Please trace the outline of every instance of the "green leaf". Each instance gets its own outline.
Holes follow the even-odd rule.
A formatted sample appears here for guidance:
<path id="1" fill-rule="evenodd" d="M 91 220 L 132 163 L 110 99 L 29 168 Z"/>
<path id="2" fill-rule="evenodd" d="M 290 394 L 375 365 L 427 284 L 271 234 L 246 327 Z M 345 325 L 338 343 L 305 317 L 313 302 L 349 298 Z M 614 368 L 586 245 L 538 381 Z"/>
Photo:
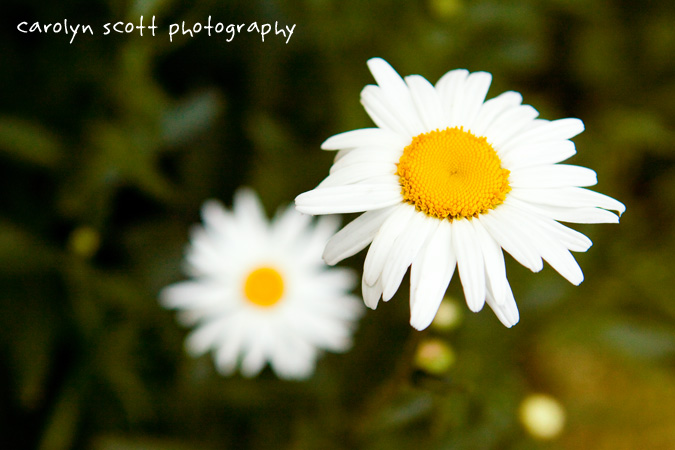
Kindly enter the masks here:
<path id="1" fill-rule="evenodd" d="M 52 248 L 15 224 L 5 221 L 0 220 L 0 272 L 11 274 L 23 273 L 34 271 L 45 270 L 53 265 L 57 256 L 57 252 Z"/>
<path id="2" fill-rule="evenodd" d="M 601 325 L 599 333 L 601 340 L 608 346 L 629 357 L 640 359 L 656 359 L 665 358 L 675 355 L 675 328 L 631 318 L 611 320 Z"/>
<path id="3" fill-rule="evenodd" d="M 62 391 L 59 399 L 55 405 L 49 418 L 38 450 L 66 450 L 71 448 L 76 436 L 81 414 L 81 395 L 74 383 L 69 385 Z"/>
<path id="4" fill-rule="evenodd" d="M 100 436 L 94 439 L 91 450 L 191 450 L 204 449 L 204 446 L 196 444 L 191 444 L 172 439 L 164 439 L 145 436 L 123 436 L 110 434 Z"/>
<path id="5" fill-rule="evenodd" d="M 23 411 L 36 411 L 43 407 L 49 396 L 49 379 L 54 363 L 54 351 L 57 346 L 62 319 L 58 314 L 50 298 L 52 285 L 48 277 L 37 277 L 33 274 L 16 275 L 10 280 L 3 279 L 0 289 L 4 300 L 0 304 L 0 342 L 6 343 L 3 348 L 10 370 L 11 378 L 10 383 L 13 395 Z"/>
<path id="6" fill-rule="evenodd" d="M 193 94 L 183 99 L 176 105 L 165 113 L 162 119 L 162 139 L 169 145 L 178 145 L 188 142 L 197 135 L 207 130 L 222 112 L 224 108 L 224 103 L 222 98 L 216 90 L 209 90 L 208 91 L 200 92 Z"/>
<path id="7" fill-rule="evenodd" d="M 16 159 L 33 164 L 46 167 L 54 167 L 59 163 L 63 156 L 63 150 L 61 145 L 58 140 L 57 136 L 39 124 L 27 120 L 6 116 L 0 116 L 0 151 L 1 151 Z"/>
<path id="8" fill-rule="evenodd" d="M 431 412 L 434 404 L 432 395 L 428 392 L 409 390 L 405 390 L 400 395 L 390 407 L 383 410 L 377 424 L 383 429 L 391 429 L 407 425 L 415 421 L 428 416 Z"/>

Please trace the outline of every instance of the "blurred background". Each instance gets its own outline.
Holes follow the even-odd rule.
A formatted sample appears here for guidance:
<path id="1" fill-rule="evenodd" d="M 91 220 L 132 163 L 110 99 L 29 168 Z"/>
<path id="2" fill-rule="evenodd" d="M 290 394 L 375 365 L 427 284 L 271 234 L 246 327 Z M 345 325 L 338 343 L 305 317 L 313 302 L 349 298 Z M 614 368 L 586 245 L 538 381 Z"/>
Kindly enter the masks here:
<path id="1" fill-rule="evenodd" d="M 98 0 L 55 2 L 7 0 L 0 25 L 0 449 L 182 450 L 197 449 L 675 449 L 675 226 L 675 10 L 671 1 L 582 0 L 430 0 L 418 2 L 337 0 L 254 1 Z M 373 82 L 365 63 L 369 57 L 383 56 L 403 75 L 419 73 L 434 83 L 451 68 L 491 71 L 495 80 L 487 97 L 515 89 L 547 119 L 580 117 L 587 130 L 575 139 L 579 153 L 569 161 L 598 171 L 598 190 L 628 205 L 620 225 L 574 226 L 595 242 L 587 253 L 577 255 L 587 281 L 574 288 L 549 267 L 534 275 L 507 256 L 507 270 L 522 316 L 515 328 L 505 329 L 489 310 L 474 315 L 465 307 L 458 279 L 452 281 L 441 321 L 423 333 L 409 327 L 407 278 L 395 299 L 364 316 L 350 354 L 323 356 L 312 379 L 304 382 L 279 382 L 268 369 L 256 379 L 218 376 L 209 357 L 191 359 L 182 351 L 186 331 L 156 301 L 161 287 L 182 279 L 181 261 L 189 227 L 198 221 L 202 201 L 215 197 L 228 205 L 237 186 L 250 185 L 260 193 L 269 215 L 326 176 L 333 155 L 318 148 L 323 139 L 339 132 L 373 125 L 358 102 L 361 88 Z M 168 37 L 169 23 L 205 24 L 210 14 L 215 22 L 297 25 L 287 45 L 281 36 L 240 33 L 229 43 L 227 34 Z M 56 23 L 91 25 L 95 35 L 40 33 L 19 33 L 18 23 Z M 157 35 L 102 33 L 105 22 L 137 22 L 156 15 Z M 361 271 L 362 254 L 343 263 Z"/>

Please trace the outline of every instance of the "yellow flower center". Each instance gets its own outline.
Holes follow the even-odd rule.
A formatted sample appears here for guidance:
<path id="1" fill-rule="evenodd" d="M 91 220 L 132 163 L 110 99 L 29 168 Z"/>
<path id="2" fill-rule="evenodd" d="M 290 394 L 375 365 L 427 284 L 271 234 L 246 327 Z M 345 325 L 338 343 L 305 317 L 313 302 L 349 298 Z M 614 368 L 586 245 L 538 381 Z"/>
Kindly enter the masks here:
<path id="1" fill-rule="evenodd" d="M 252 303 L 261 307 L 270 307 L 276 304 L 282 297 L 284 290 L 284 283 L 281 274 L 276 270 L 270 267 L 262 267 L 252 271 L 247 277 L 244 284 L 244 296 Z"/>
<path id="2" fill-rule="evenodd" d="M 415 136 L 410 144 L 405 149 L 398 163 L 397 170 L 404 200 L 430 216 L 442 219 L 450 219 L 477 217 L 502 203 L 510 189 L 508 181 L 509 171 L 502 168 L 498 155 L 484 137 L 478 137 L 460 127 L 452 127 L 441 131 L 435 130 Z"/>

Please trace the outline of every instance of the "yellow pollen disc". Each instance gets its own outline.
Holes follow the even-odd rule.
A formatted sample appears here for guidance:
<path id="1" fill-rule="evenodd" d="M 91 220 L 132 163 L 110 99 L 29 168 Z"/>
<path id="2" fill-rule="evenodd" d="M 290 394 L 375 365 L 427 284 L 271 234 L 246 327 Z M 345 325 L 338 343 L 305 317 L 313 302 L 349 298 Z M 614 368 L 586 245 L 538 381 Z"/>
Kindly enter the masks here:
<path id="1" fill-rule="evenodd" d="M 502 203 L 510 189 L 508 181 L 509 171 L 502 168 L 498 155 L 484 137 L 478 137 L 460 127 L 452 127 L 441 131 L 435 130 L 415 136 L 410 144 L 405 149 L 398 163 L 397 170 L 404 200 L 430 216 L 442 219 L 450 219 L 477 217 Z"/>
<path id="2" fill-rule="evenodd" d="M 284 290 L 283 278 L 277 270 L 269 267 L 262 267 L 252 271 L 247 277 L 244 284 L 244 294 L 247 300 L 258 306 L 265 307 L 269 307 L 275 305 L 282 297 Z"/>

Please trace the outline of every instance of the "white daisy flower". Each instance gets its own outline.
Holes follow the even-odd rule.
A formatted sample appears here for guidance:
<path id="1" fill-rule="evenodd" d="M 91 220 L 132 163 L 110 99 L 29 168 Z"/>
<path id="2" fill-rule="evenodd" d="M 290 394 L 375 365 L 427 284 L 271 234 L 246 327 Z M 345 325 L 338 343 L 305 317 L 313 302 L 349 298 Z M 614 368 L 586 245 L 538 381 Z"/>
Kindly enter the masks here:
<path id="1" fill-rule="evenodd" d="M 583 122 L 573 118 L 552 121 L 537 119 L 538 111 L 522 102 L 521 94 L 509 91 L 485 102 L 491 79 L 490 73 L 455 70 L 446 73 L 435 86 L 417 74 L 402 79 L 386 61 L 376 57 L 367 63 L 378 85 L 365 86 L 360 100 L 377 127 L 350 131 L 333 136 L 323 143 L 322 149 L 338 151 L 328 177 L 314 189 L 296 197 L 296 209 L 307 214 L 364 213 L 329 240 L 323 258 L 331 265 L 371 245 L 365 261 L 362 285 L 365 304 L 374 310 L 380 298 L 387 302 L 397 290 L 407 269 L 411 265 L 410 301 L 412 326 L 424 330 L 432 321 L 457 265 L 467 304 L 476 313 L 487 303 L 505 326 L 512 327 L 520 318 L 506 274 L 502 248 L 534 272 L 542 270 L 544 260 L 576 286 L 584 279 L 581 269 L 569 251 L 584 252 L 593 244 L 586 236 L 557 222 L 590 223 L 618 223 L 618 217 L 608 209 L 623 213 L 625 205 L 609 197 L 584 188 L 596 184 L 596 172 L 585 167 L 557 164 L 575 154 L 575 146 L 569 139 L 583 131 Z"/>
<path id="2" fill-rule="evenodd" d="M 363 310 L 362 302 L 348 292 L 354 287 L 356 279 L 354 272 L 344 268 L 328 268 L 320 257 L 328 238 L 339 228 L 335 218 L 324 218 L 313 225 L 310 217 L 299 213 L 291 206 L 280 212 L 272 222 L 268 223 L 262 206 L 253 191 L 242 189 L 236 193 L 232 213 L 215 201 L 206 201 L 202 209 L 203 226 L 194 226 L 186 256 L 186 273 L 194 279 L 174 284 L 163 289 L 160 295 L 162 305 L 180 311 L 179 318 L 186 326 L 196 326 L 186 341 L 186 349 L 192 356 L 199 356 L 211 350 L 218 370 L 223 374 L 230 374 L 239 366 L 242 374 L 248 377 L 257 375 L 268 362 L 279 377 L 289 379 L 304 379 L 313 373 L 317 357 L 322 349 L 342 353 L 350 348 L 352 331 Z"/>

